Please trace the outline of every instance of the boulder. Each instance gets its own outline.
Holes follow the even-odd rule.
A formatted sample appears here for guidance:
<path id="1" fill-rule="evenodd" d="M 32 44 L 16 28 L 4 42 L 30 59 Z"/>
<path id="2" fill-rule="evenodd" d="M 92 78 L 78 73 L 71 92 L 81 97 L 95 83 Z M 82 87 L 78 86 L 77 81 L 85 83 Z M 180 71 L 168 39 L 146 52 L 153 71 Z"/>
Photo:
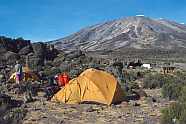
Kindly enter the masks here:
<path id="1" fill-rule="evenodd" d="M 7 65 L 14 65 L 16 60 L 20 59 L 20 58 L 19 54 L 9 51 L 6 52 L 2 54 L 0 54 L 0 65 L 3 67 Z"/>
<path id="2" fill-rule="evenodd" d="M 45 57 L 46 53 L 46 45 L 44 43 L 40 42 L 36 43 L 33 43 L 32 46 L 35 56 L 37 56 L 43 58 Z"/>
<path id="3" fill-rule="evenodd" d="M 32 52 L 33 52 L 32 46 L 31 45 L 27 45 L 29 46 L 26 46 L 19 51 L 19 55 L 27 55 Z"/>
<path id="4" fill-rule="evenodd" d="M 31 44 L 30 40 L 25 40 L 22 38 L 18 38 L 14 40 L 17 48 L 18 53 L 22 48 L 23 48 L 27 46 L 30 46 Z"/>
<path id="5" fill-rule="evenodd" d="M 33 43 L 31 46 L 33 50 L 33 53 L 29 53 L 27 56 L 29 61 L 28 60 L 29 67 L 30 67 L 35 70 L 35 69 L 38 70 L 40 69 L 37 69 L 44 65 L 45 57 L 47 55 L 46 50 L 46 44 L 39 42 L 37 43 Z M 26 49 L 29 50 L 29 48 Z M 30 49 L 31 51 L 31 48 Z"/>
<path id="6" fill-rule="evenodd" d="M 40 70 L 41 66 L 45 65 L 44 64 L 44 59 L 40 58 L 40 57 L 33 54 L 29 54 L 31 55 L 28 55 L 28 60 L 29 58 L 28 64 L 31 69 L 39 71 L 37 70 Z"/>
<path id="7" fill-rule="evenodd" d="M 0 37 L 0 48 L 5 50 L 2 51 L 6 50 L 7 51 L 17 52 L 17 47 L 15 43 L 16 42 L 12 42 L 14 41 L 10 38 L 2 37 Z"/>
<path id="8" fill-rule="evenodd" d="M 135 93 L 141 97 L 139 98 L 143 97 L 147 97 L 147 94 L 144 90 L 140 89 L 139 90 L 135 90 Z"/>
<path id="9" fill-rule="evenodd" d="M 10 65 L 15 64 L 15 61 L 19 59 L 20 59 L 20 58 L 19 54 L 9 51 L 4 54 L 4 55 L 6 62 L 6 64 Z"/>
<path id="10" fill-rule="evenodd" d="M 30 45 L 30 41 L 29 40 L 25 40 L 21 38 L 15 39 L 13 39 L 5 37 L 0 37 L 0 66 L 10 65 L 14 64 L 17 59 L 20 59 L 20 57 L 18 53 L 21 49 L 25 47 Z"/>
<path id="11" fill-rule="evenodd" d="M 2 113 L 6 112 L 6 111 L 11 105 L 11 97 L 7 95 L 3 94 L 0 94 L 0 113 Z"/>

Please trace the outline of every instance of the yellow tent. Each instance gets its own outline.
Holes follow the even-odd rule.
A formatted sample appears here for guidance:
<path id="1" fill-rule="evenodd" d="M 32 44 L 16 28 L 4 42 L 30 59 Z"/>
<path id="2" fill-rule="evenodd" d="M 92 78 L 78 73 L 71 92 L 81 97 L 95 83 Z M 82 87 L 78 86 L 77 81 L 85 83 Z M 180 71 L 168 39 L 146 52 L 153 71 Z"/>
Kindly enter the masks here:
<path id="1" fill-rule="evenodd" d="M 105 104 L 110 105 L 111 103 L 115 103 L 123 101 L 125 96 L 124 93 L 116 79 L 110 74 L 104 71 L 102 71 L 94 69 L 87 69 L 87 70 L 83 72 L 80 76 L 76 78 L 71 80 L 66 86 L 53 96 L 52 101 L 61 102 L 69 104 L 73 104 L 85 102 L 93 102 Z"/>
<path id="2" fill-rule="evenodd" d="M 23 77 L 23 81 L 34 81 L 39 80 L 39 77 L 27 67 L 23 67 L 23 72 L 24 76 Z M 10 76 L 9 80 L 13 82 L 15 82 L 16 78 L 16 73 L 14 73 Z"/>

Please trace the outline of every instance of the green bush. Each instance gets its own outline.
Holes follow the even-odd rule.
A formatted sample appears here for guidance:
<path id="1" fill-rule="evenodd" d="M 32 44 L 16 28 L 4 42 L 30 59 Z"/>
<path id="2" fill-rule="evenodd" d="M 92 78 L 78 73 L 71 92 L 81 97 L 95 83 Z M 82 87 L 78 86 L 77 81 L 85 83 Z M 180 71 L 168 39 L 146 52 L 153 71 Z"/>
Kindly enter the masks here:
<path id="1" fill-rule="evenodd" d="M 182 88 L 183 87 L 186 85 L 186 82 L 184 77 L 185 77 L 183 74 L 179 74 L 175 76 L 167 76 L 165 79 L 165 83 L 162 88 L 162 93 L 163 97 L 166 97 L 170 99 L 171 100 L 177 100 L 181 94 Z"/>
<path id="2" fill-rule="evenodd" d="M 174 100 L 179 99 L 177 98 L 181 95 L 181 91 L 182 85 L 181 84 L 177 84 L 174 82 L 172 83 L 166 83 L 162 88 L 162 93 L 163 97 L 167 98 L 166 97 L 170 99 L 168 100 Z"/>
<path id="3" fill-rule="evenodd" d="M 180 91 L 178 99 L 177 97 L 178 101 L 177 102 L 173 104 L 169 107 L 163 110 L 162 109 L 162 114 L 161 123 L 164 124 L 186 124 L 186 117 L 185 119 L 186 115 L 186 86 L 184 86 L 180 88 Z M 175 122 L 172 121 L 175 119 Z"/>
<path id="4" fill-rule="evenodd" d="M 178 102 L 171 105 L 171 106 L 163 110 L 162 111 L 161 123 L 164 124 L 186 124 L 186 117 L 185 119 L 186 115 L 186 103 L 182 103 Z"/>
<path id="5" fill-rule="evenodd" d="M 177 103 L 175 103 L 170 106 L 170 107 L 163 110 L 162 111 L 163 114 L 161 118 L 161 123 L 164 124 L 175 124 L 174 120 L 175 118 L 177 122 L 180 118 L 182 113 L 183 106 Z"/>
<path id="6" fill-rule="evenodd" d="M 166 83 L 166 79 L 164 75 L 157 73 L 152 73 L 154 74 L 151 73 L 146 75 L 145 74 L 144 81 L 144 88 L 148 88 L 152 89 L 157 88 L 161 88 L 163 85 L 164 84 Z"/>
<path id="7" fill-rule="evenodd" d="M 128 83 L 128 88 L 131 89 L 139 89 L 139 86 L 137 82 L 133 81 L 132 81 Z"/>
<path id="8" fill-rule="evenodd" d="M 134 81 L 138 78 L 137 76 L 137 72 L 135 71 L 129 71 L 125 73 L 124 72 L 124 77 L 127 82 Z"/>

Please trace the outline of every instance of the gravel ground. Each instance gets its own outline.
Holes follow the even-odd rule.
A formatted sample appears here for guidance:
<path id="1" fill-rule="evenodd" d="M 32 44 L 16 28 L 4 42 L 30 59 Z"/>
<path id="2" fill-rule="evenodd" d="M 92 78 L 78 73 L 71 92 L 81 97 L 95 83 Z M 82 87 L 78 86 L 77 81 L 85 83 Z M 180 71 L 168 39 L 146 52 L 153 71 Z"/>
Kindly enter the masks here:
<path id="1" fill-rule="evenodd" d="M 42 93 L 37 97 L 35 102 L 24 104 L 24 108 L 28 110 L 27 114 L 23 121 L 23 124 L 80 124 L 84 123 L 91 124 L 125 124 L 158 124 L 160 123 L 161 109 L 168 106 L 171 102 L 167 101 L 167 100 L 162 98 L 160 93 L 160 89 L 157 89 L 153 90 L 145 90 L 148 96 L 149 97 L 143 98 L 139 99 L 141 100 L 126 102 L 122 102 L 121 104 L 108 106 L 104 105 L 88 104 L 66 105 L 66 104 L 55 103 L 48 101 L 47 101 L 42 97 Z M 156 102 L 153 102 L 152 97 L 156 99 Z M 20 95 L 18 99 L 22 99 L 22 95 L 21 97 Z"/>

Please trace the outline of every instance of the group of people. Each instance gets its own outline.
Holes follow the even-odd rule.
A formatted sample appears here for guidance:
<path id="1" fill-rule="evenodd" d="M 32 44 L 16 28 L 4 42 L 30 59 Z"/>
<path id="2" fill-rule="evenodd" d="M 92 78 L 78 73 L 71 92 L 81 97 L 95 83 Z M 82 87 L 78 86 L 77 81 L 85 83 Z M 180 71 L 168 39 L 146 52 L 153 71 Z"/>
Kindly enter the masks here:
<path id="1" fill-rule="evenodd" d="M 49 99 L 61 88 L 65 86 L 69 82 L 70 78 L 68 74 L 69 73 L 63 72 L 65 73 L 60 73 L 54 76 L 48 77 L 46 81 L 47 81 L 46 86 L 45 84 L 44 90 L 46 94 L 45 93 L 45 98 L 46 96 L 48 100 Z M 27 74 L 24 71 L 23 73 L 23 68 L 22 63 L 21 65 L 19 61 L 16 61 L 15 70 L 15 76 L 16 84 L 20 85 L 22 83 L 23 79 Z M 41 77 L 42 79 L 42 76 Z"/>

